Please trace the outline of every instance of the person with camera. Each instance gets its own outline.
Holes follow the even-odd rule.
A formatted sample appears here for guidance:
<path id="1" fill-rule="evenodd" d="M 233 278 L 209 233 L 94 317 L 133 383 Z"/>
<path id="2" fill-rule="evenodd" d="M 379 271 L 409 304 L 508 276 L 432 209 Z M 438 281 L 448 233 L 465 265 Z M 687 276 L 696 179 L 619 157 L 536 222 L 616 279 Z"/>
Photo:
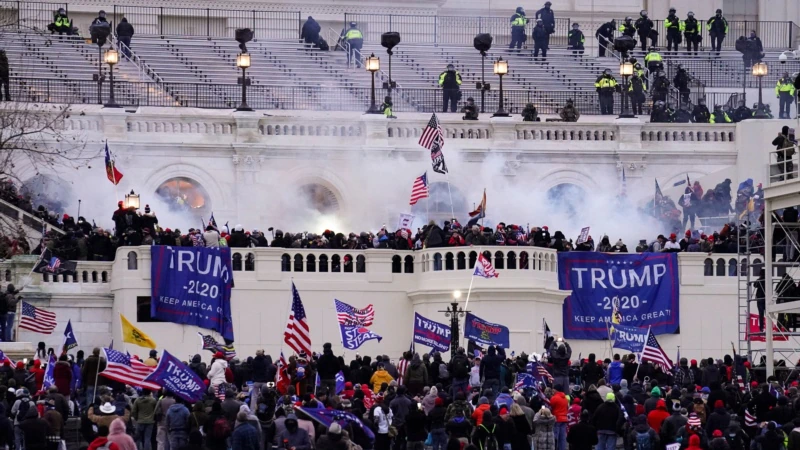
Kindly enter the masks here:
<path id="1" fill-rule="evenodd" d="M 14 285 L 9 283 L 6 288 L 6 292 L 0 295 L 0 327 L 2 327 L 2 338 L 3 342 L 13 342 L 12 333 L 16 316 L 17 306 L 22 297 L 18 295 L 20 291 L 16 289 Z"/>
<path id="2" fill-rule="evenodd" d="M 446 70 L 440 74 L 438 81 L 439 86 L 442 88 L 443 96 L 443 113 L 448 112 L 448 102 L 450 106 L 450 112 L 457 112 L 457 104 L 460 99 L 461 95 L 460 87 L 462 83 L 462 79 L 460 73 L 455 68 L 453 64 L 448 64 Z"/>

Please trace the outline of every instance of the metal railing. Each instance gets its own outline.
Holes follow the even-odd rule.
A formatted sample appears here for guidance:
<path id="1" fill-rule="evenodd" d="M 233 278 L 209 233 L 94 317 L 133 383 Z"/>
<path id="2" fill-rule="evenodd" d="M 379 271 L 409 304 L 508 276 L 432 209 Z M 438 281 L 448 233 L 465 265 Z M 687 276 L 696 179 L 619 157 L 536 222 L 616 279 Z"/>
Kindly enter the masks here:
<path id="1" fill-rule="evenodd" d="M 241 100 L 241 86 L 237 84 L 183 83 L 168 83 L 115 81 L 115 96 L 118 104 L 125 106 L 188 107 L 216 109 L 231 109 L 237 107 Z M 292 110 L 363 111 L 369 106 L 370 88 L 344 88 L 262 85 L 254 84 L 248 87 L 248 104 L 255 109 Z M 20 78 L 13 77 L 11 83 L 12 100 L 66 104 L 93 104 L 97 102 L 98 88 L 103 99 L 107 98 L 109 82 L 99 84 L 91 80 L 75 80 Z M 533 103 L 540 114 L 557 114 L 568 98 L 573 100 L 582 115 L 595 115 L 600 113 L 597 95 L 593 92 L 518 90 L 505 90 L 503 97 L 506 110 L 516 114 L 520 113 L 527 103 Z M 415 89 L 404 88 L 392 90 L 394 112 L 441 112 L 443 104 L 442 90 L 433 88 L 423 88 Z M 708 104 L 725 104 L 735 93 L 716 93 L 705 93 Z M 499 101 L 499 91 L 489 91 L 486 96 L 486 114 L 496 111 Z M 462 89 L 462 98 L 457 107 L 459 113 L 469 97 L 474 98 L 479 107 L 480 91 L 475 89 Z M 377 88 L 375 97 L 382 100 L 388 93 L 387 89 Z M 615 95 L 615 114 L 620 112 L 621 96 Z M 650 100 L 644 108 L 649 115 Z"/>
<path id="2" fill-rule="evenodd" d="M 506 46 L 510 44 L 511 34 L 510 14 L 504 17 L 442 16 L 433 15 L 427 16 L 408 15 L 378 14 L 345 13 L 344 24 L 345 29 L 349 27 L 349 22 L 356 22 L 364 35 L 364 42 L 379 43 L 381 34 L 389 31 L 400 32 L 403 44 L 451 44 L 472 46 L 475 35 L 482 33 L 490 33 L 494 38 L 493 46 Z M 569 18 L 556 18 L 555 32 L 551 36 L 550 45 L 566 46 L 567 38 L 571 23 Z M 526 44 L 532 48 L 533 44 L 531 32 L 535 22 L 531 14 L 526 30 L 527 39 Z"/>
<path id="3" fill-rule="evenodd" d="M 769 152 L 768 181 L 768 186 L 772 186 L 786 182 L 791 182 L 798 179 L 798 170 L 800 167 L 800 147 L 794 145 L 793 147 L 777 150 L 772 150 Z"/>
<path id="4" fill-rule="evenodd" d="M 700 81 L 707 87 L 713 87 L 758 88 L 758 79 L 753 76 L 750 69 L 746 69 L 741 59 L 703 59 L 685 58 L 678 61 L 692 76 Z M 788 60 L 785 64 L 772 60 L 767 62 L 769 69 L 769 73 L 762 81 L 764 88 L 768 90 L 774 89 L 778 79 L 782 77 L 783 72 L 788 72 L 790 76 L 800 71 L 800 60 Z M 669 61 L 669 55 L 664 59 Z"/>
<path id="5" fill-rule="evenodd" d="M 790 21 L 728 21 L 729 28 L 721 46 L 722 50 L 735 50 L 735 42 L 741 36 L 749 36 L 750 30 L 755 30 L 765 49 L 794 49 L 798 39 L 798 26 Z M 667 49 L 667 33 L 664 24 L 665 20 L 653 20 L 655 30 L 658 34 L 656 45 L 662 49 Z M 699 25 L 701 25 L 701 37 L 700 48 L 709 49 L 711 44 L 709 30 L 706 23 L 709 18 L 703 18 L 697 17 Z M 685 38 L 681 32 L 681 44 L 679 45 L 682 50 L 686 48 Z M 617 24 L 623 23 L 624 19 L 616 18 Z M 683 21 L 686 17 L 678 17 Z M 638 33 L 634 38 L 639 39 Z M 648 47 L 651 42 L 648 38 Z"/>
<path id="6" fill-rule="evenodd" d="M 0 2 L 0 28 L 4 28 L 19 29 L 24 28 L 42 31 L 47 29 L 47 25 L 53 22 L 55 15 L 59 8 L 64 8 L 69 14 L 68 3 L 26 2 L 28 1 L 10 1 L 4 0 Z"/>
<path id="7" fill-rule="evenodd" d="M 254 33 L 254 39 L 299 39 L 301 23 L 299 11 L 234 10 L 226 9 L 161 7 L 114 5 L 112 14 L 115 22 L 125 16 L 135 27 L 137 35 L 176 36 L 216 38 L 235 38 L 235 29 L 250 28 Z"/>
<path id="8" fill-rule="evenodd" d="M 132 51 L 129 47 L 119 40 L 114 33 L 113 38 L 114 45 L 116 45 L 121 56 L 135 66 L 137 69 L 140 81 L 154 81 L 160 83 L 164 81 L 148 64 Z"/>

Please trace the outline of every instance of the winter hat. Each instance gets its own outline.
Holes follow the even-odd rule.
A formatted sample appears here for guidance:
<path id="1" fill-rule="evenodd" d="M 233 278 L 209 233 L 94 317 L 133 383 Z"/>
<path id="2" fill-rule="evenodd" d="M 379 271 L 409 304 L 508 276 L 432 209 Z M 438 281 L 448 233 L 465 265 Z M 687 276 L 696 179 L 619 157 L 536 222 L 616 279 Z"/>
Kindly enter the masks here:
<path id="1" fill-rule="evenodd" d="M 675 233 L 671 233 L 669 237 L 670 240 L 673 240 L 677 238 L 676 234 Z"/>
<path id="2" fill-rule="evenodd" d="M 575 405 L 580 405 L 581 401 L 581 399 L 576 397 L 572 399 L 572 404 Z"/>
<path id="3" fill-rule="evenodd" d="M 657 398 L 661 396 L 661 391 L 659 387 L 657 386 L 655 386 L 651 391 L 651 397 Z"/>
<path id="4" fill-rule="evenodd" d="M 151 210 L 150 209 L 149 204 L 146 204 L 145 209 L 145 213 L 150 213 Z"/>
<path id="5" fill-rule="evenodd" d="M 328 433 L 330 434 L 341 435 L 342 433 L 342 428 L 340 424 L 334 421 L 329 427 L 328 429 Z"/>
<path id="6" fill-rule="evenodd" d="M 716 409 L 720 408 L 724 408 L 724 402 L 721 400 L 716 400 L 714 404 L 714 408 Z"/>
<path id="7" fill-rule="evenodd" d="M 444 402 L 442 398 L 440 397 L 436 397 L 435 402 L 434 401 L 435 406 L 443 406 Z"/>
<path id="8" fill-rule="evenodd" d="M 701 393 L 706 394 L 710 394 L 710 388 L 708 387 L 703 387 L 701 391 Z"/>
<path id="9" fill-rule="evenodd" d="M 697 366 L 697 361 L 696 359 L 692 359 L 690 362 L 691 366 Z"/>
<path id="10" fill-rule="evenodd" d="M 607 393 L 605 399 L 606 402 L 614 402 L 616 399 L 615 395 L 612 393 Z"/>
<path id="11" fill-rule="evenodd" d="M 488 406 L 489 402 L 489 401 L 487 397 L 483 396 L 479 398 L 478 404 L 480 405 L 487 404 Z"/>
<path id="12" fill-rule="evenodd" d="M 694 434 L 690 436 L 689 441 L 689 446 L 692 447 L 699 447 L 700 445 L 700 437 L 696 434 Z"/>
<path id="13" fill-rule="evenodd" d="M 688 412 L 686 408 L 681 408 L 680 411 L 680 415 L 687 418 Z"/>
<path id="14" fill-rule="evenodd" d="M 686 230 L 685 235 L 687 237 L 691 236 L 691 230 Z"/>
<path id="15" fill-rule="evenodd" d="M 700 427 L 702 426 L 700 418 L 698 417 L 696 413 L 692 413 L 689 417 L 687 423 L 690 427 Z"/>
<path id="16" fill-rule="evenodd" d="M 721 430 L 717 429 L 716 431 L 715 429 L 712 435 L 715 438 L 719 438 L 723 437 L 723 434 Z"/>
<path id="17" fill-rule="evenodd" d="M 224 359 L 224 354 L 221 352 L 217 351 L 214 355 L 213 357 L 216 359 Z"/>

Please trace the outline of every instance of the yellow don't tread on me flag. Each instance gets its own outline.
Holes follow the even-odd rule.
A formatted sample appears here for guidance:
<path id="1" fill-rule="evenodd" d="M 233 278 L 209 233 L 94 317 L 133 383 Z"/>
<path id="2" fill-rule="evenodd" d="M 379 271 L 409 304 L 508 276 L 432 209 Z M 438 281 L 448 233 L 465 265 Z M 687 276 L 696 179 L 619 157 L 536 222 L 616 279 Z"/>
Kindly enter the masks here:
<path id="1" fill-rule="evenodd" d="M 121 313 L 120 316 L 122 327 L 122 334 L 123 342 L 134 344 L 141 347 L 153 349 L 157 348 L 156 343 L 146 334 L 137 328 L 124 317 Z"/>

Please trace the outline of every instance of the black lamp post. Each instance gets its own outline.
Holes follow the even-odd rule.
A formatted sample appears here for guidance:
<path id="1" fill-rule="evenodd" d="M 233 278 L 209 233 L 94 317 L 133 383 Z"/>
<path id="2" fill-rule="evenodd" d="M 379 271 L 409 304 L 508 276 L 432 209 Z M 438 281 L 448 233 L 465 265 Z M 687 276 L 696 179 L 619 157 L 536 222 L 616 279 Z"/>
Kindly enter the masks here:
<path id="1" fill-rule="evenodd" d="M 450 318 L 451 340 L 451 355 L 454 355 L 459 346 L 459 317 L 464 317 L 466 313 L 471 312 L 458 308 L 458 300 L 461 296 L 461 292 L 457 290 L 453 292 L 453 297 L 454 301 L 449 305 L 452 305 L 444 310 L 437 311 L 445 314 L 445 317 Z"/>
<path id="2" fill-rule="evenodd" d="M 504 109 L 503 88 L 503 84 L 502 82 L 504 74 L 505 76 L 508 72 L 508 62 L 501 57 L 496 61 L 494 63 L 494 73 L 499 76 L 499 100 L 498 109 L 492 117 L 507 117 L 510 115 Z"/>
<path id="3" fill-rule="evenodd" d="M 623 78 L 622 101 L 622 107 L 621 112 L 618 118 L 635 118 L 635 115 L 631 114 L 629 107 L 629 98 L 628 94 L 629 84 L 629 77 L 632 76 L 634 68 L 633 64 L 627 60 L 623 60 L 620 64 L 620 74 Z"/>
<path id="4" fill-rule="evenodd" d="M 115 98 L 113 68 L 119 61 L 119 53 L 115 48 L 111 48 L 106 51 L 105 56 L 105 61 L 109 66 L 109 97 L 108 102 L 103 107 L 110 108 L 118 108 L 121 106 L 116 103 Z"/>
<path id="5" fill-rule="evenodd" d="M 758 85 L 759 93 L 758 106 L 757 110 L 754 115 L 754 118 L 765 119 L 769 117 L 766 112 L 764 107 L 762 94 L 763 94 L 762 84 L 762 80 L 768 73 L 768 68 L 767 64 L 763 62 L 759 62 L 752 66 L 752 75 L 758 78 Z"/>
<path id="6" fill-rule="evenodd" d="M 246 71 L 251 65 L 251 59 L 249 53 L 244 53 L 244 52 L 237 55 L 236 63 L 237 67 L 242 69 L 242 76 L 240 82 L 242 86 L 242 98 L 240 106 L 235 111 L 253 111 L 253 109 L 248 106 L 247 101 L 247 90 L 248 80 L 246 76 Z"/>
<path id="7" fill-rule="evenodd" d="M 374 52 L 370 57 L 366 58 L 365 63 L 367 71 L 371 72 L 371 103 L 369 109 L 365 112 L 368 114 L 381 114 L 376 104 L 375 91 L 375 72 L 380 71 L 380 59 L 374 55 Z"/>

